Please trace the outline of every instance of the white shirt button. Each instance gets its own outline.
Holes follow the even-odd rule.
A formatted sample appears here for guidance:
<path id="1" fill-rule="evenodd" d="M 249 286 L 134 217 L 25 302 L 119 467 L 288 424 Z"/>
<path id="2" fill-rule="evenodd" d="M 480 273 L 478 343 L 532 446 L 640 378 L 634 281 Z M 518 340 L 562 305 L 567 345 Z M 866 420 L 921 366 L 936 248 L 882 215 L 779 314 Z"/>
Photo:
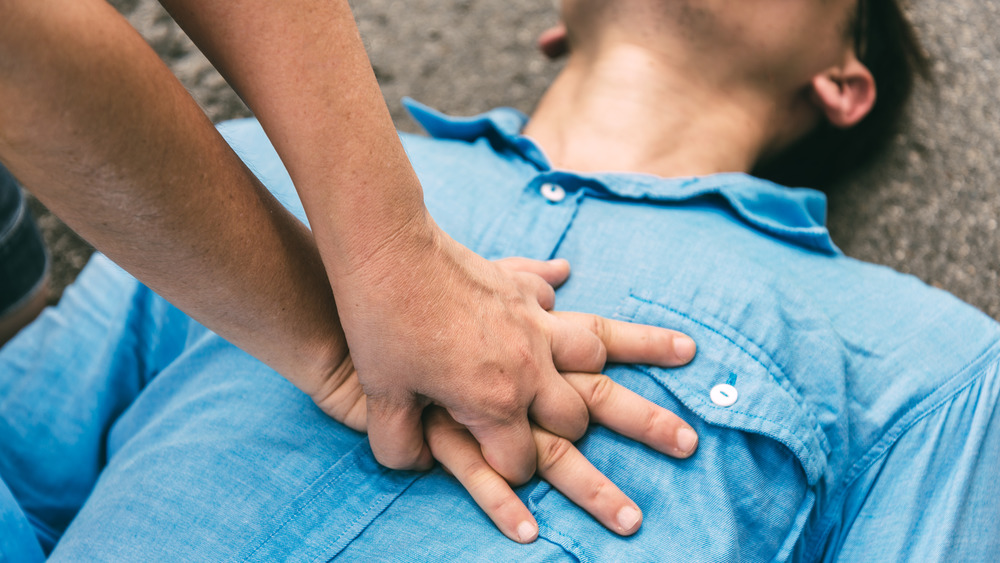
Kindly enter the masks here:
<path id="1" fill-rule="evenodd" d="M 540 186 L 540 192 L 542 196 L 550 202 L 557 203 L 565 199 L 566 195 L 566 190 L 557 184 L 549 183 L 545 183 Z"/>
<path id="2" fill-rule="evenodd" d="M 736 403 L 738 398 L 738 392 L 736 388 L 728 384 L 720 384 L 713 387 L 710 392 L 710 399 L 717 405 L 723 407 L 728 407 Z"/>

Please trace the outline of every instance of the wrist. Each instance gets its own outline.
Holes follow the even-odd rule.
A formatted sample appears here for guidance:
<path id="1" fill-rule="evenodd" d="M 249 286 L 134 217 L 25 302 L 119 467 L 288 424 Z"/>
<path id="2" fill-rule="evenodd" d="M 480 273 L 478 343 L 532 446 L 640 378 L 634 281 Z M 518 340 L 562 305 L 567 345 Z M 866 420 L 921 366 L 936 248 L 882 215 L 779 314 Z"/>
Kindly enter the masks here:
<path id="1" fill-rule="evenodd" d="M 315 399 L 324 395 L 326 386 L 333 376 L 338 373 L 349 356 L 348 348 L 342 331 L 338 330 L 332 333 L 322 333 L 308 339 L 304 339 L 294 344 L 286 345 L 284 357 L 272 364 L 284 377 L 309 396 Z"/>
<path id="2" fill-rule="evenodd" d="M 380 286 L 386 278 L 394 278 L 400 274 L 418 272 L 421 266 L 440 254 L 446 236 L 422 206 L 419 210 L 392 225 L 386 225 L 382 228 L 357 234 L 357 239 L 343 246 L 343 254 L 339 261 L 329 261 L 324 251 L 324 259 L 335 294 L 339 295 L 338 286 L 344 283 L 362 283 Z"/>

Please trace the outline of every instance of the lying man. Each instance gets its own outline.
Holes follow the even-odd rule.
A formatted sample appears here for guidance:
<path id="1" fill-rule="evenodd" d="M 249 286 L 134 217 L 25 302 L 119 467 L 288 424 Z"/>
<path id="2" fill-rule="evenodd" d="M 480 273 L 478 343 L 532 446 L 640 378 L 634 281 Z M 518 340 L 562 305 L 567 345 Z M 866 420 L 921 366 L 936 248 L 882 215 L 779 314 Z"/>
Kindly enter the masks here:
<path id="1" fill-rule="evenodd" d="M 560 307 L 683 330 L 700 344 L 695 361 L 674 371 L 635 365 L 614 365 L 606 375 L 690 422 L 701 439 L 694 457 L 675 460 L 596 426 L 575 445 L 645 512 L 641 530 L 626 538 L 606 531 L 615 523 L 599 510 L 583 511 L 604 489 L 579 491 L 558 467 L 576 454 L 562 445 L 538 465 L 563 492 L 537 479 L 511 494 L 480 463 L 437 456 L 472 493 L 441 468 L 422 475 L 380 470 L 361 436 L 329 420 L 277 375 L 189 320 L 99 258 L 57 311 L 49 311 L 1 353 L 5 417 L 2 476 L 21 477 L 15 491 L 38 535 L 53 531 L 36 515 L 78 512 L 52 553 L 65 559 L 288 560 L 755 560 L 988 560 L 999 550 L 997 484 L 1000 327 L 985 315 L 917 280 L 842 256 L 824 228 L 825 199 L 815 191 L 787 188 L 744 174 L 753 170 L 790 173 L 800 161 L 832 162 L 869 137 L 901 103 L 889 82 L 875 105 L 875 83 L 915 61 L 904 18 L 888 0 L 810 2 L 670 0 L 565 0 L 562 7 L 571 59 L 530 120 L 503 108 L 474 118 L 454 120 L 412 103 L 411 111 L 433 138 L 403 137 L 432 213 L 447 233 L 487 257 L 568 258 L 575 273 L 557 292 Z M 233 146 L 283 202 L 301 216 L 290 181 L 261 129 L 250 120 L 221 127 Z M 58 401 L 60 384 L 105 388 L 97 400 L 65 399 L 62 425 L 42 425 L 22 403 Z M 501 528 L 523 501 L 539 524 L 539 540 L 524 546 L 508 540 L 487 519 L 493 516 Z M 76 449 L 107 463 L 94 486 L 66 469 L 59 444 L 76 444 L 83 435 L 89 446 Z M 436 450 L 469 446 L 468 437 L 434 410 L 427 417 L 446 430 L 430 440 Z M 837 131 L 857 125 L 866 137 L 854 141 Z M 32 368 L 42 353 L 62 370 Z M 602 403 L 596 386 L 590 404 Z"/>

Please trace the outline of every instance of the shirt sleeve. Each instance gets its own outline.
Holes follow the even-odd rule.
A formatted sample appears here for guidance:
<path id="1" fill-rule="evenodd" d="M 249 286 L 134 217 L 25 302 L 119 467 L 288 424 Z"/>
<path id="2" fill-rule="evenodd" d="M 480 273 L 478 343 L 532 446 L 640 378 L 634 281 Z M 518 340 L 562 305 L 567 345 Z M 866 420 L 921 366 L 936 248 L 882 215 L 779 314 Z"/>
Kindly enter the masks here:
<path id="1" fill-rule="evenodd" d="M 33 530 L 18 504 L 4 482 L 0 478 L 0 562 L 15 562 L 32 563 L 41 562 L 45 559 L 41 548 L 37 541 Z"/>
<path id="2" fill-rule="evenodd" d="M 845 561 L 917 561 L 932 562 L 963 561 L 967 562 L 994 561 L 1000 551 L 1000 415 L 997 408 L 1000 391 L 999 362 L 993 361 L 963 388 L 918 419 L 882 457 L 865 470 L 851 487 L 844 510 L 845 520 L 825 559 Z"/>

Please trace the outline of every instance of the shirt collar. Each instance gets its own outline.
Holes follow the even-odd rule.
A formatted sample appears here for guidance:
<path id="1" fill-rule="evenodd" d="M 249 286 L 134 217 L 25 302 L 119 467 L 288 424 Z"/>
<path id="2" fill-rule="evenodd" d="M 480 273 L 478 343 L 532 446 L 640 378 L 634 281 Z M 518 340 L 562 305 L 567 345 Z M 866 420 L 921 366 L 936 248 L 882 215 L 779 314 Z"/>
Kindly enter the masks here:
<path id="1" fill-rule="evenodd" d="M 587 184 L 620 198 L 658 202 L 682 202 L 711 195 L 723 198 L 746 223 L 775 238 L 826 254 L 840 254 L 839 250 L 833 242 L 826 227 L 826 196 L 820 192 L 803 188 L 789 188 L 741 173 L 727 173 L 687 178 L 665 178 L 644 174 L 622 173 L 599 173 L 583 174 L 553 169 L 544 153 L 531 139 L 520 134 L 528 118 L 516 109 L 503 107 L 472 117 L 451 117 L 405 97 L 403 104 L 417 122 L 434 138 L 472 141 L 483 138 L 489 141 L 495 150 L 511 150 L 537 168 L 545 180 L 557 183 L 569 181 Z"/>

